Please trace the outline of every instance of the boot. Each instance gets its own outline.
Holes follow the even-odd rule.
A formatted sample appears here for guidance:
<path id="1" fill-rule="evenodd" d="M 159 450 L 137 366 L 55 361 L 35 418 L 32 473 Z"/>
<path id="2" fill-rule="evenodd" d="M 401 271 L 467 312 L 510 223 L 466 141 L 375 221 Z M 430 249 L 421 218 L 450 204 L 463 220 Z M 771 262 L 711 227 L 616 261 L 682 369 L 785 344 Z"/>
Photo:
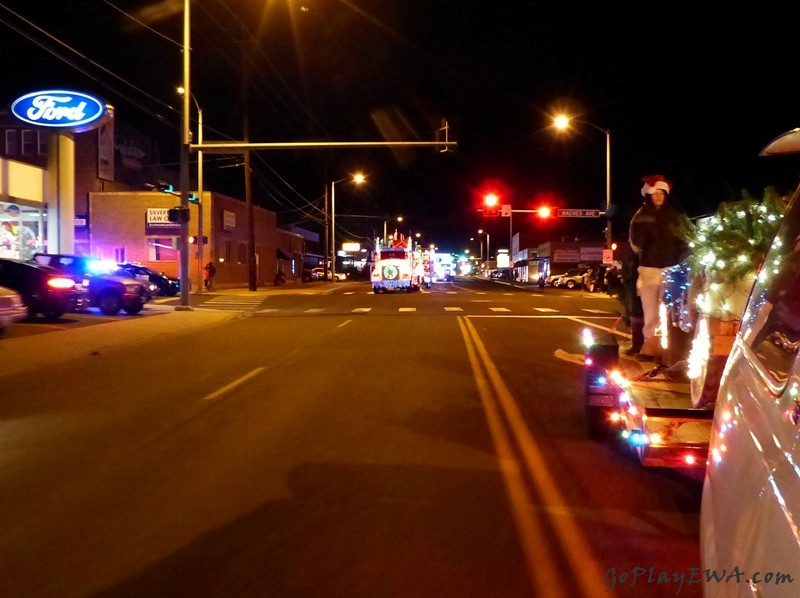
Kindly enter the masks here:
<path id="1" fill-rule="evenodd" d="M 623 353 L 627 355 L 635 355 L 640 352 L 644 341 L 643 331 L 644 321 L 643 317 L 632 316 L 630 319 L 631 325 L 631 333 L 632 337 L 631 342 L 631 347 Z"/>

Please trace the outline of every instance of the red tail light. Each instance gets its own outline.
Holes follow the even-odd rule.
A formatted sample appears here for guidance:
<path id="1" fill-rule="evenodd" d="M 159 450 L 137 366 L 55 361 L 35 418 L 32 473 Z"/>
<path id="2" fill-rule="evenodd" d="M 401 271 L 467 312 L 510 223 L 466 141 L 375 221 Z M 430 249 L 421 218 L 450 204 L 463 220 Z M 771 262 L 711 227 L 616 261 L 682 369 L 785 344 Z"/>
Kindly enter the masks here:
<path id="1" fill-rule="evenodd" d="M 47 283 L 49 287 L 57 289 L 65 289 L 72 288 L 75 286 L 75 282 L 72 279 L 63 277 L 55 277 L 49 279 Z"/>

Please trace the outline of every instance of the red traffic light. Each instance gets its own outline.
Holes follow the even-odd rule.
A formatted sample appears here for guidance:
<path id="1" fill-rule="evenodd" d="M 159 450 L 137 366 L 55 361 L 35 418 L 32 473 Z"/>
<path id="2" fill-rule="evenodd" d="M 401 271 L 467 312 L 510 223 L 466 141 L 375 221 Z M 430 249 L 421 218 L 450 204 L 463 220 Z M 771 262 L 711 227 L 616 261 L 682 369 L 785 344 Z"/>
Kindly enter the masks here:
<path id="1" fill-rule="evenodd" d="M 484 207 L 483 212 L 484 216 L 498 216 L 499 204 L 499 198 L 497 194 L 493 193 L 486 193 L 483 199 L 484 203 Z"/>
<path id="2" fill-rule="evenodd" d="M 546 219 L 552 216 L 552 208 L 546 206 L 540 206 L 537 210 L 538 217 L 542 219 Z"/>

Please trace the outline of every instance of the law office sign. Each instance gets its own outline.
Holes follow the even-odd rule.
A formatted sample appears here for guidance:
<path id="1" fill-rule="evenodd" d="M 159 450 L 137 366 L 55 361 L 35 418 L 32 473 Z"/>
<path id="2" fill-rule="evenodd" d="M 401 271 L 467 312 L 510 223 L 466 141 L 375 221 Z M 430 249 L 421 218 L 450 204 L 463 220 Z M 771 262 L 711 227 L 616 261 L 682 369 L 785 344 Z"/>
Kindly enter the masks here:
<path id="1" fill-rule="evenodd" d="M 92 95 L 78 91 L 55 89 L 28 93 L 16 99 L 11 106 L 11 111 L 17 119 L 34 126 L 67 130 L 73 132 L 84 132 L 98 127 L 110 113 L 110 107 L 100 99 Z"/>
<path id="2" fill-rule="evenodd" d="M 180 223 L 171 222 L 168 217 L 169 208 L 146 208 L 145 235 L 160 235 L 175 236 L 179 235 L 180 229 Z"/>

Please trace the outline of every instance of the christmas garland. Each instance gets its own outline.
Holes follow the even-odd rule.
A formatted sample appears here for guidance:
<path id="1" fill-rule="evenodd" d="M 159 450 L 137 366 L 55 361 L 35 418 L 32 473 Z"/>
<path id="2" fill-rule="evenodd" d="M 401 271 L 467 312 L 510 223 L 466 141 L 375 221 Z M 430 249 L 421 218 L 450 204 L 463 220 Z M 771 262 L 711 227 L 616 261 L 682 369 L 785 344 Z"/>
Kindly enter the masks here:
<path id="1" fill-rule="evenodd" d="M 773 187 L 767 187 L 762 202 L 748 197 L 739 201 L 721 203 L 716 214 L 699 220 L 680 233 L 691 249 L 691 253 L 687 260 L 689 267 L 696 272 L 704 271 L 712 282 L 734 286 L 743 279 L 754 274 L 767 252 L 788 204 Z"/>
<path id="2" fill-rule="evenodd" d="M 696 307 L 700 313 L 720 319 L 738 319 L 741 315 L 741 295 L 745 295 L 772 242 L 787 205 L 786 200 L 772 187 L 767 187 L 763 200 L 757 201 L 747 196 L 739 201 L 721 203 L 716 214 L 688 224 L 685 230 L 679 231 L 680 235 L 689 245 L 691 253 L 685 261 L 684 267 L 702 279 L 702 291 L 698 293 Z"/>

